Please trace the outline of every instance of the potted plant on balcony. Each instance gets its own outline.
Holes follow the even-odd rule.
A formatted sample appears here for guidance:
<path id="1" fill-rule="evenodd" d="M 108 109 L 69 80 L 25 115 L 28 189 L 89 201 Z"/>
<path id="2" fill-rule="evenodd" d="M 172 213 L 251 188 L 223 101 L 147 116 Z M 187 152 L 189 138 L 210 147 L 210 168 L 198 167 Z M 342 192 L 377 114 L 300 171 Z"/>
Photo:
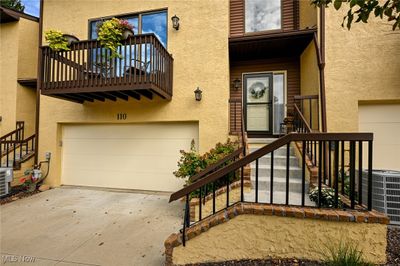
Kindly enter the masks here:
<path id="1" fill-rule="evenodd" d="M 123 58 L 118 52 L 118 46 L 121 45 L 121 41 L 133 35 L 133 26 L 126 20 L 116 18 L 112 18 L 101 23 L 97 25 L 98 40 L 99 40 L 101 45 L 111 51 L 111 58 L 117 58 L 115 57 Z"/>
<path id="2" fill-rule="evenodd" d="M 57 30 L 49 30 L 45 32 L 45 40 L 49 43 L 49 47 L 54 51 L 66 51 L 70 50 L 68 46 L 68 41 L 64 36 L 64 35 L 61 31 Z"/>
<path id="3" fill-rule="evenodd" d="M 123 40 L 125 40 L 134 35 L 133 26 L 127 20 L 121 19 L 118 21 L 120 22 L 120 26 L 122 30 L 122 36 Z"/>
<path id="4" fill-rule="evenodd" d="M 79 40 L 76 36 L 68 34 L 63 34 L 63 36 L 67 41 L 69 47 L 73 42 L 78 42 Z"/>

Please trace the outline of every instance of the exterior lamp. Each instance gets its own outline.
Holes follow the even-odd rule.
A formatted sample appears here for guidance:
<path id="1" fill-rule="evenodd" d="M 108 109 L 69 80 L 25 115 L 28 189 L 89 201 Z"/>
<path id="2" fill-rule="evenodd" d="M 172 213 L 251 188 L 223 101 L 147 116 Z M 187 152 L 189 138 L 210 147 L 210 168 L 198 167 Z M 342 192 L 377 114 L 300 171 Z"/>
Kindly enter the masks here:
<path id="1" fill-rule="evenodd" d="M 179 30 L 179 19 L 180 21 L 179 16 L 178 18 L 175 14 L 173 17 L 171 17 L 173 27 L 175 30 Z"/>
<path id="2" fill-rule="evenodd" d="M 197 89 L 193 92 L 195 93 L 195 97 L 196 101 L 201 101 L 202 97 L 202 89 L 201 91 L 199 87 L 197 87 Z"/>
<path id="3" fill-rule="evenodd" d="M 236 78 L 233 82 L 233 87 L 236 91 L 237 90 L 239 89 L 241 84 L 241 80 Z"/>

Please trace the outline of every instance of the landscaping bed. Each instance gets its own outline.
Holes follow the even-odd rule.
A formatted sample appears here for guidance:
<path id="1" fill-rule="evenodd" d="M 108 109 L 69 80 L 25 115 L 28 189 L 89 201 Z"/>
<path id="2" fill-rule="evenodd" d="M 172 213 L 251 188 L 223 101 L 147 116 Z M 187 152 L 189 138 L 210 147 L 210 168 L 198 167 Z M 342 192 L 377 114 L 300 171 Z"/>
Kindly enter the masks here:
<path id="1" fill-rule="evenodd" d="M 1 205 L 15 201 L 19 199 L 31 196 L 35 194 L 40 193 L 39 189 L 32 192 L 30 192 L 23 190 L 17 190 L 2 198 L 0 198 L 0 205 Z"/>
<path id="2" fill-rule="evenodd" d="M 398 226 L 389 226 L 388 228 L 387 241 L 387 265 L 400 265 L 400 227 Z"/>
<path id="3" fill-rule="evenodd" d="M 323 265 L 323 263 L 315 261 L 306 260 L 288 259 L 269 259 L 265 260 L 261 259 L 256 259 L 258 260 L 248 260 L 234 261 L 230 261 L 215 263 L 209 263 L 199 264 L 202 266 L 245 266 L 278 265 L 282 265 L 286 266 L 291 265 Z"/>

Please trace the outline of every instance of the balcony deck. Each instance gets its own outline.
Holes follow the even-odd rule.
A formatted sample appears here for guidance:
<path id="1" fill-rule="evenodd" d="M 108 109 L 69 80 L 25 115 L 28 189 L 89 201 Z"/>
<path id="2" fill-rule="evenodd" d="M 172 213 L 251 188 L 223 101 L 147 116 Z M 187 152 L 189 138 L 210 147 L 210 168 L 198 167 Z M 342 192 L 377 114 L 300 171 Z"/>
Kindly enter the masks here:
<path id="1" fill-rule="evenodd" d="M 69 51 L 53 51 L 47 46 L 42 47 L 42 71 L 40 81 L 41 94 L 50 96 L 80 103 L 87 101 L 92 102 L 96 100 L 103 101 L 107 99 L 115 101 L 119 98 L 127 101 L 130 97 L 139 100 L 143 97 L 153 99 L 155 95 L 168 100 L 172 99 L 173 58 L 154 34 L 144 34 L 133 36 L 122 42 L 118 49 L 119 57 L 112 57 L 110 51 L 102 47 L 98 40 L 87 40 L 72 43 Z"/>

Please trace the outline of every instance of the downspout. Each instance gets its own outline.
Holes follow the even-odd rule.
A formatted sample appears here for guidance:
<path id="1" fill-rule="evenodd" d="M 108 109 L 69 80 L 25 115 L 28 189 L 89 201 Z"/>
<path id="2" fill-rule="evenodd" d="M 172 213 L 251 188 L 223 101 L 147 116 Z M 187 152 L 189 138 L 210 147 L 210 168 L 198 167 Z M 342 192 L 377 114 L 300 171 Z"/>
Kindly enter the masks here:
<path id="1" fill-rule="evenodd" d="M 43 72 L 42 65 L 42 55 L 41 50 L 42 42 L 42 38 L 43 16 L 43 1 L 45 0 L 40 0 L 40 9 L 39 24 L 38 45 L 38 54 L 37 75 L 36 94 L 35 127 L 35 149 L 34 162 L 35 168 L 38 164 L 39 159 L 38 161 L 39 155 L 38 157 L 39 139 L 39 130 L 40 108 L 40 99 L 41 91 L 40 91 Z"/>
<path id="2" fill-rule="evenodd" d="M 325 7 L 320 7 L 320 14 L 319 37 L 319 42 L 316 32 L 314 35 L 314 44 L 316 49 L 317 57 L 319 72 L 320 92 L 321 118 L 322 132 L 327 132 L 326 109 L 326 105 L 325 82 L 325 77 L 324 73 L 325 65 Z"/>

